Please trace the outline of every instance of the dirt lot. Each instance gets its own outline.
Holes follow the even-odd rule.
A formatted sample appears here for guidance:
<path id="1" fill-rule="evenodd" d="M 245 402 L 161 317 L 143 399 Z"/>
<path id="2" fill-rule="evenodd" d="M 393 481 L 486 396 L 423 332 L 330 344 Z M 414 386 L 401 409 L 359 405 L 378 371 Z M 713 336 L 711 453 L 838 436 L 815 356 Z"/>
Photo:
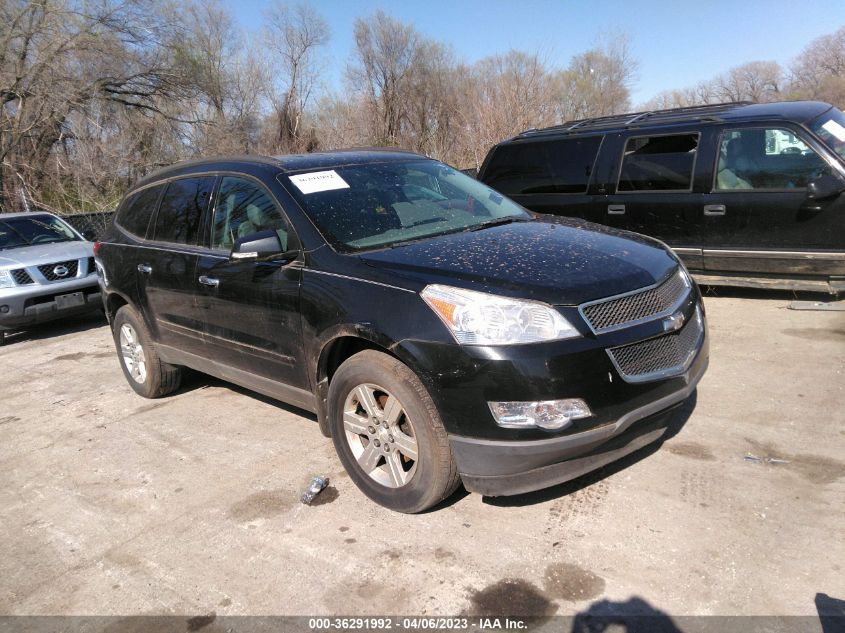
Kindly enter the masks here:
<path id="1" fill-rule="evenodd" d="M 143 401 L 124 382 L 106 325 L 95 319 L 13 337 L 0 352 L 0 525 L 0 614 L 420 614 L 481 613 L 495 611 L 508 601 L 524 614 L 574 614 L 602 601 L 648 605 L 672 614 L 816 614 L 815 594 L 845 598 L 845 312 L 788 311 L 789 296 L 749 294 L 706 298 L 712 340 L 710 369 L 699 388 L 696 406 L 677 436 L 596 475 L 541 493 L 503 500 L 459 493 L 444 507 L 420 516 L 396 515 L 369 502 L 351 483 L 311 416 L 203 376 L 194 376 L 177 395 L 157 401 Z M 310 476 L 326 472 L 333 482 L 312 508 L 297 501 Z"/>

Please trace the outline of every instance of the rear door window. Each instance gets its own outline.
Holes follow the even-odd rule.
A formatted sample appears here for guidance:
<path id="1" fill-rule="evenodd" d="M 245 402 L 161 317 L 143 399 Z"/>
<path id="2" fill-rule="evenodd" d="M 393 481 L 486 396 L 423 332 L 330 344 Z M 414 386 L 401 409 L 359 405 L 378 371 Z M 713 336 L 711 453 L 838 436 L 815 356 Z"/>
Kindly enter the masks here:
<path id="1" fill-rule="evenodd" d="M 832 169 L 824 159 L 790 130 L 774 128 L 748 128 L 737 130 L 727 130 L 721 136 L 715 186 L 719 190 L 784 190 L 805 188 L 808 182 L 824 175 L 833 174 Z"/>
<path id="2" fill-rule="evenodd" d="M 516 143 L 499 147 L 494 154 L 484 176 L 485 183 L 506 194 L 569 193 L 586 193 L 602 137 L 595 136 L 540 142 Z"/>
<path id="3" fill-rule="evenodd" d="M 154 234 L 154 240 L 178 244 L 196 245 L 202 216 L 208 205 L 216 177 L 210 176 L 205 177 L 185 178 L 172 181 L 168 184 L 156 215 Z"/>
<path id="4" fill-rule="evenodd" d="M 122 207 L 116 219 L 116 223 L 129 233 L 141 238 L 145 238 L 150 219 L 155 211 L 156 205 L 163 187 L 162 185 L 148 187 L 132 195 Z"/>
<path id="5" fill-rule="evenodd" d="M 698 146 L 698 133 L 667 135 L 629 138 L 626 142 L 617 190 L 621 192 L 644 191 L 687 191 L 691 189 L 696 154 Z"/>

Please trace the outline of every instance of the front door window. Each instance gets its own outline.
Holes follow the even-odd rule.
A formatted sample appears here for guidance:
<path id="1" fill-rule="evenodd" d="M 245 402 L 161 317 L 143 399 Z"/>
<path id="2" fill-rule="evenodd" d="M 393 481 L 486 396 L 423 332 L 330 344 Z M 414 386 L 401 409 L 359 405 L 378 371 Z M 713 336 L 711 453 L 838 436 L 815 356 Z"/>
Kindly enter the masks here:
<path id="1" fill-rule="evenodd" d="M 213 217 L 211 244 L 212 249 L 230 251 L 236 240 L 252 234 L 268 230 L 277 231 L 284 251 L 288 249 L 288 227 L 285 218 L 268 193 L 258 184 L 247 178 L 226 176 L 222 180 Z"/>
<path id="2" fill-rule="evenodd" d="M 774 128 L 755 128 L 725 131 L 721 137 L 716 178 L 716 190 L 788 190 L 805 188 L 809 182 L 823 175 L 832 174 L 832 169 L 817 153 L 790 130 Z"/>

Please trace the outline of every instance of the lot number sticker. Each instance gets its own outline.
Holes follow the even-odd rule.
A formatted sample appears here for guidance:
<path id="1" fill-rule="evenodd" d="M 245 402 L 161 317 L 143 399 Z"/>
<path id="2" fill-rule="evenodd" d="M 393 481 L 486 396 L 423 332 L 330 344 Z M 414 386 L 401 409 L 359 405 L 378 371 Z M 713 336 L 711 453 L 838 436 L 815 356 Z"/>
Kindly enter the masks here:
<path id="1" fill-rule="evenodd" d="M 821 126 L 840 141 L 845 143 L 845 128 L 834 120 L 830 120 Z"/>
<path id="2" fill-rule="evenodd" d="M 349 188 L 349 185 L 333 170 L 324 171 L 295 175 L 289 177 L 292 183 L 304 194 Z"/>

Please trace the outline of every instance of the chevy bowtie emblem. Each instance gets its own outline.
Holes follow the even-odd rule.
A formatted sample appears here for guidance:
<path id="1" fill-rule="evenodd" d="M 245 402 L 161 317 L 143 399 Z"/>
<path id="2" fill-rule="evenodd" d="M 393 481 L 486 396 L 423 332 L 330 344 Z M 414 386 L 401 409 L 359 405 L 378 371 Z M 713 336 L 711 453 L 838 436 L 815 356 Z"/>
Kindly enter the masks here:
<path id="1" fill-rule="evenodd" d="M 671 332 L 679 330 L 683 325 L 685 321 L 684 313 L 678 312 L 662 320 L 663 324 L 664 332 Z"/>

